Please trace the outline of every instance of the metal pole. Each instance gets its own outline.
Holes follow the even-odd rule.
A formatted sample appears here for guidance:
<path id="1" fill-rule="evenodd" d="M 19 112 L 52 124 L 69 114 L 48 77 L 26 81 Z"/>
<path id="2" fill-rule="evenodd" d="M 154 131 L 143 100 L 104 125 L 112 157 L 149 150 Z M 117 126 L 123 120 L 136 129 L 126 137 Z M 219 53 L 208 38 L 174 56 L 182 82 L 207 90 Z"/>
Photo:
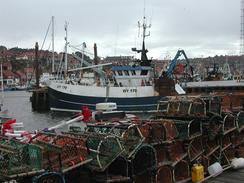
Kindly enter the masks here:
<path id="1" fill-rule="evenodd" d="M 95 42 L 94 44 L 94 63 L 95 65 L 99 64 L 98 61 L 97 48 L 97 46 Z"/>
<path id="2" fill-rule="evenodd" d="M 66 34 L 65 37 L 65 71 L 64 69 L 65 79 L 67 76 L 67 72 L 68 68 L 67 64 L 68 64 L 67 49 L 68 43 L 67 38 L 68 40 L 68 33 L 67 32 L 68 24 L 69 23 L 65 22 L 65 30 Z"/>
<path id="3" fill-rule="evenodd" d="M 1 107 L 3 105 L 4 95 L 4 90 L 3 83 L 4 85 L 3 79 L 3 75 L 2 62 L 1 63 L 1 88 L 2 92 L 1 90 L 2 94 L 2 96 Z"/>
<path id="4" fill-rule="evenodd" d="M 52 73 L 54 73 L 54 16 L 52 16 Z"/>

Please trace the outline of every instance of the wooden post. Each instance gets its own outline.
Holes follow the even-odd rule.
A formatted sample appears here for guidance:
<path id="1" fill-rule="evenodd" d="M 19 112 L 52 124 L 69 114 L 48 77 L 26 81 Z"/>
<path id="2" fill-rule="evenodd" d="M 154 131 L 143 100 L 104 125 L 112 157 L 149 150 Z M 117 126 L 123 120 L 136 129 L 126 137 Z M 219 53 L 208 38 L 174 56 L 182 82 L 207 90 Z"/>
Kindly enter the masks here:
<path id="1" fill-rule="evenodd" d="M 39 59 L 38 48 L 39 50 L 38 42 L 36 42 L 35 47 L 35 69 L 36 73 L 35 71 L 36 79 L 36 88 L 39 88 Z"/>

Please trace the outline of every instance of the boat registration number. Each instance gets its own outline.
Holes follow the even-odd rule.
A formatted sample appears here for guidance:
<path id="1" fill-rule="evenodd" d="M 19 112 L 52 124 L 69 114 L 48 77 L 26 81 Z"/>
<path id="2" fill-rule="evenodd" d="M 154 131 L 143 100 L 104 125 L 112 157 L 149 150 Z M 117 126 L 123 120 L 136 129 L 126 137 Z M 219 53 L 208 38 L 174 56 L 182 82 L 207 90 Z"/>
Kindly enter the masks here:
<path id="1" fill-rule="evenodd" d="M 67 89 L 67 86 L 57 85 L 57 89 L 62 89 L 60 88 L 64 89 Z"/>
<path id="2" fill-rule="evenodd" d="M 123 93 L 136 93 L 137 91 L 137 89 L 123 89 Z"/>

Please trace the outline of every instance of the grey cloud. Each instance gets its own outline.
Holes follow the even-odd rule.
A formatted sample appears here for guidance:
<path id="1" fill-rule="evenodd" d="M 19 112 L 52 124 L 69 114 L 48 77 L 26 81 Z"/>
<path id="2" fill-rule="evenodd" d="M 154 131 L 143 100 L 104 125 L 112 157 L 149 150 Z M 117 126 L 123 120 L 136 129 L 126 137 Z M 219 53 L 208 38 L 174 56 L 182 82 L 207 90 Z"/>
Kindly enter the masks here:
<path id="1" fill-rule="evenodd" d="M 138 38 L 137 21 L 141 19 L 143 14 L 143 0 L 41 0 L 10 0 L 1 2 L 0 11 L 1 32 L 0 37 L 0 43 L 9 47 L 15 46 L 24 47 L 33 47 L 35 41 L 42 42 L 49 22 L 52 15 L 56 16 L 55 23 L 56 49 L 61 52 L 63 48 L 64 26 L 65 19 L 69 22 L 69 41 L 74 44 L 79 44 L 85 41 L 92 48 L 93 43 L 97 42 L 99 49 L 99 53 L 103 56 L 116 54 L 121 55 L 126 54 L 133 55 L 129 48 L 140 45 L 141 38 Z M 150 56 L 156 57 L 167 51 L 172 52 L 179 47 L 189 49 L 190 55 L 193 56 L 203 55 L 228 53 L 230 51 L 238 53 L 238 46 L 236 46 L 240 36 L 240 4 L 239 0 L 207 0 L 203 1 L 195 0 L 146 0 L 146 14 L 149 17 L 148 22 L 152 22 L 151 36 L 147 38 L 147 44 Z"/>

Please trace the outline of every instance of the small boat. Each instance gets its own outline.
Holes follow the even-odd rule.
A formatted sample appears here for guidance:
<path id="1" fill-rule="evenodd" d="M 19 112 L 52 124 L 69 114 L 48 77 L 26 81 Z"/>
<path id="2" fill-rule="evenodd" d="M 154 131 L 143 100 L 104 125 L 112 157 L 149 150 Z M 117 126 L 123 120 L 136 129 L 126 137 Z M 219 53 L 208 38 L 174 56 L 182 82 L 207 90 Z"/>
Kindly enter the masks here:
<path id="1" fill-rule="evenodd" d="M 23 91 L 27 90 L 27 86 L 25 85 L 16 85 L 16 87 L 15 87 L 17 91 Z"/>

